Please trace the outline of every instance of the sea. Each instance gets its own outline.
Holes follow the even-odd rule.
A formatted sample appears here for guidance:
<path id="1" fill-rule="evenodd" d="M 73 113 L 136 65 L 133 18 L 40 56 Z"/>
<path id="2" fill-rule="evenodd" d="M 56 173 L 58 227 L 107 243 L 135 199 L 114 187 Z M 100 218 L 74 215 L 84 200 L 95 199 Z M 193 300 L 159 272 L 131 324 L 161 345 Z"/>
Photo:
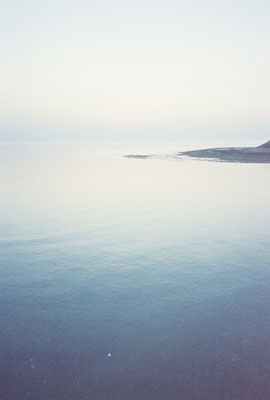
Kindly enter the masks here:
<path id="1" fill-rule="evenodd" d="M 270 400 L 270 164 L 242 164 L 183 158 L 178 160 L 169 155 L 184 150 L 226 145 L 260 145 L 252 142 L 195 142 L 187 141 L 126 142 L 22 143 L 0 143 L 0 225 L 1 262 L 0 268 L 0 400 Z M 152 154 L 152 159 L 127 159 L 126 154 Z"/>

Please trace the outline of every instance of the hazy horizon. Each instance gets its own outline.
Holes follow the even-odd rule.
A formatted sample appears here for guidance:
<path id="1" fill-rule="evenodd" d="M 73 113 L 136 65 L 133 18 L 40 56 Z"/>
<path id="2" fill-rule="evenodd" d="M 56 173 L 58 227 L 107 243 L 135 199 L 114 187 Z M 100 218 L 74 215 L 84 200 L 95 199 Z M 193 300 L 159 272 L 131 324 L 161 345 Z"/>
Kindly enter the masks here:
<path id="1" fill-rule="evenodd" d="M 269 139 L 270 123 L 269 110 L 270 70 L 270 57 L 268 52 L 270 28 L 268 21 L 270 6 L 266 1 L 207 2 L 198 0 L 188 2 L 140 0 L 135 3 L 120 1 L 92 1 L 80 0 L 76 2 L 59 0 L 43 2 L 39 0 L 21 3 L 17 0 L 2 4 L 1 45 L 0 141 L 69 141 L 102 140 L 233 140 L 255 140 L 262 142 Z"/>

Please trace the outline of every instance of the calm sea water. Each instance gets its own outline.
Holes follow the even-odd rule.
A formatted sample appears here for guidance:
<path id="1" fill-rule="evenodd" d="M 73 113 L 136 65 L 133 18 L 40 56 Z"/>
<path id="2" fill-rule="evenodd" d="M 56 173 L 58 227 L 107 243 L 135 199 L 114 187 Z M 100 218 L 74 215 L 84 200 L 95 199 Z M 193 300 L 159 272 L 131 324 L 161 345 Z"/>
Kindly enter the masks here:
<path id="1" fill-rule="evenodd" d="M 270 220 L 270 165 L 234 164 L 192 160 L 176 161 L 169 159 L 124 159 L 123 154 L 163 154 L 202 146 L 188 143 L 133 143 L 1 144 L 1 252 L 0 335 L 1 355 L 0 400 L 7 400 L 240 400 L 270 400 Z"/>

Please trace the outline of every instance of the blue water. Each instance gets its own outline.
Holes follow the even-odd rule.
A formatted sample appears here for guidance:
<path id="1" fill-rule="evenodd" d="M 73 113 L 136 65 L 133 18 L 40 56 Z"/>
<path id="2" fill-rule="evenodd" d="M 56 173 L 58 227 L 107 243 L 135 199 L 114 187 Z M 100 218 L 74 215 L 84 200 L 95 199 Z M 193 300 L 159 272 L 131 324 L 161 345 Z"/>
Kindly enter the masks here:
<path id="1" fill-rule="evenodd" d="M 181 143 L 126 143 L 45 144 L 40 143 L 0 144 L 1 166 L 1 225 L 0 310 L 1 328 L 0 335 L 1 355 L 0 400 L 7 400 L 106 400 L 270 400 L 270 212 L 270 165 L 220 163 L 194 160 L 176 161 L 164 158 L 143 160 L 122 158 L 122 154 L 164 154 L 200 145 Z"/>

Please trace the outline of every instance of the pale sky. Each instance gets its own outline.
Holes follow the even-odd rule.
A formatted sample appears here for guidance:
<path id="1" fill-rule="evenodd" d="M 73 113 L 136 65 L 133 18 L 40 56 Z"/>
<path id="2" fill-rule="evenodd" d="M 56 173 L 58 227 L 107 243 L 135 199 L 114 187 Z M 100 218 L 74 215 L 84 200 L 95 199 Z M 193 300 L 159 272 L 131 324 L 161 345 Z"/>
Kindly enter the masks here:
<path id="1" fill-rule="evenodd" d="M 0 4 L 1 23 L 0 28 L 1 55 L 0 70 L 0 140 L 57 140 L 134 139 L 229 138 L 270 139 L 270 1 L 233 0 L 222 1 L 216 0 L 177 0 L 139 0 L 135 1 L 123 0 L 9 0 Z"/>

